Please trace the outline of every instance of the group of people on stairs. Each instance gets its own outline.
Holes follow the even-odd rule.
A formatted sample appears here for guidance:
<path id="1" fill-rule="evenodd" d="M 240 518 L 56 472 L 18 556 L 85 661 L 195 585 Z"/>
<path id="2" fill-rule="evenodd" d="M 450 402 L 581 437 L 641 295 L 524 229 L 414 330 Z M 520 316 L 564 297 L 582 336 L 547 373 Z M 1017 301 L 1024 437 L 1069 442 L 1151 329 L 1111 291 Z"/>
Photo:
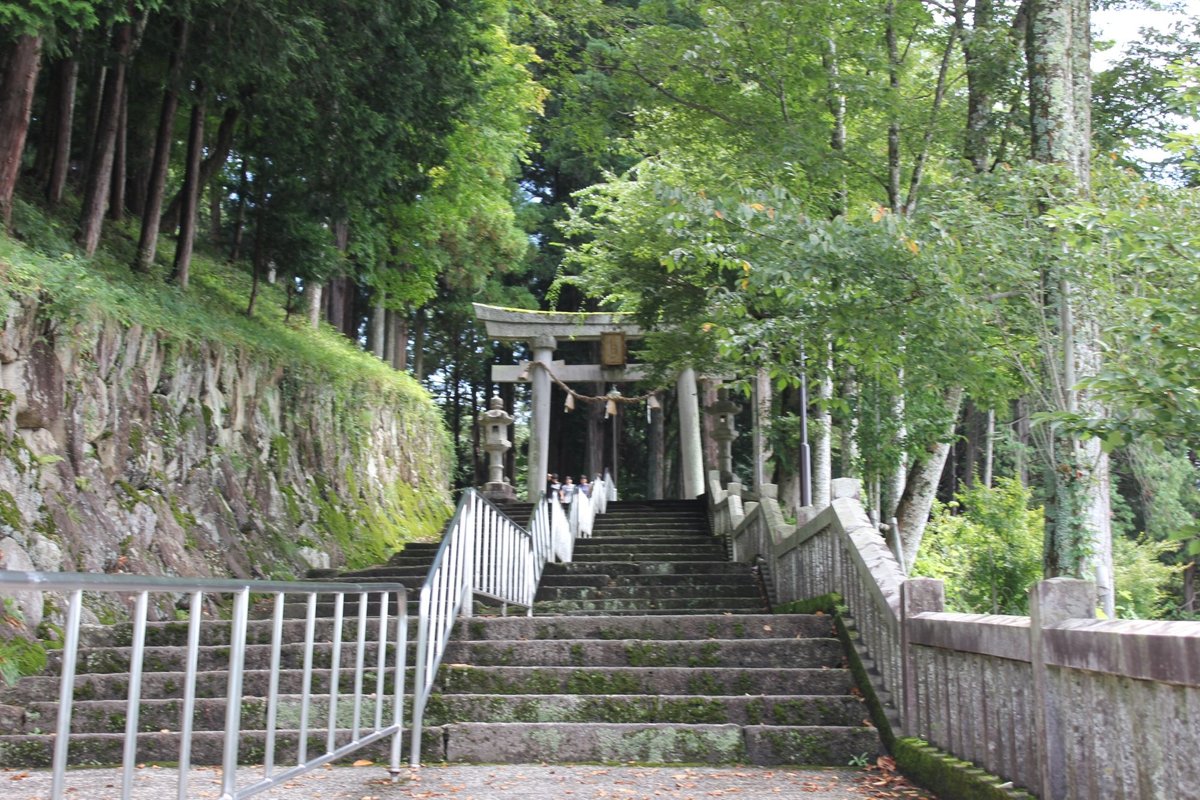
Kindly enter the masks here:
<path id="1" fill-rule="evenodd" d="M 560 483 L 557 473 L 548 473 L 547 478 L 547 496 L 554 498 L 564 505 L 570 505 L 578 493 L 586 497 L 591 497 L 592 485 L 586 475 L 581 476 L 577 485 L 570 475 L 566 476 L 564 481 Z"/>

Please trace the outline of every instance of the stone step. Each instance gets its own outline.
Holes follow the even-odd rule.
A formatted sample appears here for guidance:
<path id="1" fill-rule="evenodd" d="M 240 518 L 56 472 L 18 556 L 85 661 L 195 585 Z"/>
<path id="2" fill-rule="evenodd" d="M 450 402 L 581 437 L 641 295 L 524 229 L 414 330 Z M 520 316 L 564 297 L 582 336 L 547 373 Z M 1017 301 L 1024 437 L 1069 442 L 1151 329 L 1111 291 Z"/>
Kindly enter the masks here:
<path id="1" fill-rule="evenodd" d="M 425 708 L 426 725 L 485 720 L 497 722 L 662 722 L 677 723 L 858 726 L 868 716 L 860 699 L 843 695 L 792 696 L 788 695 L 762 696 L 546 695 L 433 694 Z M 73 704 L 72 733 L 124 732 L 127 705 L 124 699 L 80 701 Z M 139 703 L 139 731 L 149 733 L 180 729 L 183 704 L 179 699 L 152 699 Z M 53 727 L 58 711 L 57 703 L 42 701 L 28 704 L 18 727 L 8 733 L 37 735 Z M 193 731 L 220 731 L 225 727 L 226 698 L 198 698 L 193 706 Z M 302 694 L 281 694 L 276 701 L 276 728 L 298 729 L 304 701 Z M 246 697 L 241 700 L 241 726 L 244 731 L 265 730 L 269 706 L 265 697 Z M 308 697 L 309 727 L 327 727 L 329 706 L 327 695 Z M 342 697 L 337 705 L 337 727 L 350 730 L 354 719 L 353 703 Z M 360 710 L 360 724 L 374 724 L 376 705 L 374 697 L 365 697 Z M 393 711 L 390 699 L 383 700 L 382 719 L 390 722 Z M 406 723 L 410 722 L 412 698 L 406 695 L 402 717 Z"/>
<path id="2" fill-rule="evenodd" d="M 81 647 L 101 647 L 128 646 L 132 643 L 133 629 L 131 623 L 119 623 L 112 625 L 81 625 L 80 638 Z M 189 622 L 147 622 L 146 645 L 151 646 L 187 646 Z M 200 626 L 200 644 L 206 646 L 229 645 L 230 625 L 229 621 L 205 619 Z M 272 641 L 273 623 L 271 619 L 250 619 L 247 625 L 247 644 L 268 644 Z M 285 619 L 281 631 L 281 642 L 304 642 L 306 626 L 305 619 Z M 332 618 L 317 618 L 314 627 L 314 641 L 332 640 L 333 624 Z M 343 620 L 343 642 L 357 638 L 357 615 Z M 378 636 L 378 617 L 369 616 L 367 623 L 367 639 Z M 414 613 L 408 619 L 409 641 L 416 635 L 417 621 Z M 395 615 L 389 615 L 390 639 L 395 635 Z"/>
<path id="3" fill-rule="evenodd" d="M 659 585 L 642 585 L 630 582 L 622 585 L 611 585 L 602 587 L 588 586 L 543 586 L 536 595 L 536 601 L 594 601 L 618 599 L 641 601 L 652 601 L 664 599 L 678 599 L 759 598 L 757 586 L 748 578 L 735 584 L 685 584 L 665 586 Z"/>
<path id="4" fill-rule="evenodd" d="M 868 715 L 861 699 L 847 695 L 768 695 L 748 696 L 672 695 L 664 696 L 629 694 L 593 695 L 575 694 L 519 695 L 495 694 L 433 694 L 426 708 L 426 718 L 430 724 L 487 720 L 491 722 L 600 722 L 649 723 L 805 725 L 862 726 Z"/>
<path id="5" fill-rule="evenodd" d="M 691 586 L 702 585 L 695 574 L 633 574 L 577 573 L 544 573 L 540 585 L 542 587 L 588 586 L 597 588 L 622 586 L 653 587 Z M 736 585 L 749 580 L 751 585 L 757 586 L 751 573 L 747 569 L 731 564 L 727 572 L 715 572 L 703 576 L 703 580 L 711 580 L 716 585 Z"/>
<path id="6" fill-rule="evenodd" d="M 588 574 L 633 575 L 637 574 L 654 575 L 680 574 L 697 575 L 724 573 L 738 566 L 726 560 L 682 561 L 678 562 L 666 561 L 636 561 L 622 560 L 594 561 L 590 560 L 567 563 L 552 563 L 546 565 L 543 575 L 552 574 Z"/>
<path id="7" fill-rule="evenodd" d="M 445 694 L 627 694 L 652 695 L 779 695 L 799 691 L 808 695 L 849 695 L 853 683 L 847 669 L 828 668 L 646 667 L 493 666 L 482 667 L 446 662 L 438 673 L 437 690 Z"/>
<path id="8" fill-rule="evenodd" d="M 706 548 L 702 551 L 676 552 L 653 549 L 638 549 L 635 553 L 623 548 L 596 548 L 595 550 L 587 549 L 575 551 L 572 562 L 619 562 L 623 561 L 636 563 L 657 562 L 672 566 L 686 562 L 709 562 L 720 561 L 720 550 Z"/>
<path id="9" fill-rule="evenodd" d="M 874 729 L 861 727 L 804 727 L 614 723 L 460 723 L 443 726 L 448 763 L 559 763 L 730 764 L 842 766 L 859 757 L 872 758 L 880 752 L 879 738 Z"/>
<path id="10" fill-rule="evenodd" d="M 520 640 L 575 639 L 609 640 L 642 639 L 665 641 L 705 639 L 814 638 L 834 635 L 832 618 L 825 615 L 774 615 L 761 613 L 736 617 L 723 614 L 648 617 L 644 619 L 625 617 L 516 617 L 464 620 L 456 627 L 456 635 L 474 640 Z"/>
<path id="11" fill-rule="evenodd" d="M 653 613 L 657 611 L 678 614 L 691 612 L 704 613 L 735 613 L 733 609 L 744 609 L 759 613 L 764 611 L 762 599 L 755 595 L 748 595 L 741 597 L 731 597 L 715 598 L 699 596 L 694 597 L 660 598 L 651 600 L 637 599 L 553 600 L 535 602 L 534 614 L 541 614 L 593 612 L 614 614 L 621 613 Z"/>
<path id="12" fill-rule="evenodd" d="M 80 648 L 78 658 L 77 675 L 92 674 L 115 674 L 129 671 L 132 652 L 131 647 L 105 647 L 101 648 Z M 185 647 L 173 646 L 147 646 L 142 667 L 145 672 L 185 672 L 187 665 L 187 652 Z M 196 654 L 198 671 L 210 671 L 228 668 L 230 652 L 228 645 L 200 646 Z M 246 670 L 264 670 L 270 668 L 272 648 L 267 644 L 247 645 L 244 665 Z M 280 666 L 284 669 L 302 669 L 305 649 L 303 643 L 285 643 L 280 646 Z M 313 645 L 313 668 L 326 669 L 330 666 L 333 650 L 332 643 L 326 642 Z M 357 655 L 357 642 L 343 642 L 340 651 L 340 666 L 353 666 Z M 61 663 L 61 650 L 48 653 L 47 670 L 49 674 L 58 674 Z M 363 648 L 365 664 L 369 667 L 375 663 L 377 647 L 368 640 Z M 409 664 L 415 655 L 416 643 L 410 643 L 408 647 Z M 394 657 L 395 646 L 389 643 L 387 648 L 389 663 Z"/>
<path id="13" fill-rule="evenodd" d="M 654 533 L 646 535 L 626 535 L 614 533 L 607 535 L 597 535 L 590 538 L 580 538 L 575 540 L 575 548 L 603 545 L 609 546 L 628 545 L 646 545 L 650 544 L 660 547 L 681 547 L 723 545 L 722 543 L 710 536 L 684 533 Z"/>
<path id="14" fill-rule="evenodd" d="M 674 616 L 688 613 L 686 609 L 673 608 L 653 609 L 630 607 L 626 609 L 614 608 L 594 608 L 574 609 L 567 607 L 559 607 L 543 609 L 540 602 L 535 609 L 535 616 L 542 618 L 549 616 Z M 763 613 L 764 609 L 762 602 L 751 605 L 746 604 L 726 608 L 721 612 L 730 615 L 754 615 Z M 711 609 L 699 611 L 695 613 L 713 613 Z"/>
<path id="15" fill-rule="evenodd" d="M 743 641 L 714 639 L 655 642 L 642 639 L 614 640 L 562 640 L 451 642 L 443 663 L 465 663 L 476 667 L 495 666 L 660 667 L 820 668 L 842 666 L 844 655 L 839 641 L 829 638 L 812 639 L 764 639 Z"/>
<path id="16" fill-rule="evenodd" d="M 308 609 L 306 602 L 284 602 L 284 617 L 288 620 L 303 619 L 307 617 Z M 331 619 L 335 616 L 335 603 L 322 601 L 316 604 L 316 618 Z M 273 616 L 273 608 L 269 606 L 257 606 L 250 609 L 249 615 L 252 620 L 264 620 Z M 358 601 L 347 599 L 343 605 L 343 619 L 348 621 L 352 617 L 356 620 L 358 616 Z M 415 618 L 419 611 L 419 595 L 415 592 L 409 595 L 407 611 L 410 618 Z M 378 601 L 369 600 L 367 606 L 367 618 L 377 618 L 380 608 Z"/>
<path id="17" fill-rule="evenodd" d="M 54 737 L 48 734 L 34 735 L 0 735 L 0 768 L 25 770 L 50 767 L 52 758 Z M 68 763 L 75 765 L 98 766 L 119 764 L 122 760 L 124 739 L 123 733 L 88 733 L 71 736 Z M 179 760 L 179 732 L 138 733 L 137 758 L 138 763 L 173 763 Z M 191 760 L 197 766 L 221 765 L 223 752 L 223 733 L 216 731 L 196 731 L 191 738 Z M 244 730 L 239 739 L 239 764 L 262 764 L 265 750 L 265 731 Z M 278 764 L 287 765 L 295 762 L 299 731 L 277 730 L 275 756 Z M 366 758 L 384 766 L 389 762 L 391 739 L 387 738 L 371 744 L 351 754 L 344 763 Z M 444 761 L 444 735 L 438 728 L 424 730 L 422 738 L 422 755 L 429 761 Z M 308 735 L 309 757 L 325 753 L 326 731 L 322 729 Z M 347 743 L 351 737 L 350 731 L 337 731 L 337 746 Z M 408 731 L 404 735 L 406 749 Z"/>
<path id="18" fill-rule="evenodd" d="M 124 673 L 104 674 L 77 675 L 74 697 L 77 701 L 126 698 L 129 686 L 129 675 Z M 15 685 L 0 690 L 0 703 L 19 706 L 59 695 L 59 677 L 39 675 L 20 679 Z M 142 676 L 142 696 L 147 699 L 163 699 L 182 698 L 186 676 L 184 672 L 149 672 Z M 228 670 L 223 669 L 196 673 L 196 691 L 198 697 L 224 697 L 228 687 Z M 267 696 L 269 688 L 270 674 L 266 669 L 244 672 L 244 694 L 248 696 Z M 279 692 L 297 694 L 302 692 L 303 670 L 279 670 Z M 329 670 L 313 670 L 311 692 L 315 694 L 326 694 L 330 690 Z M 339 694 L 353 693 L 353 668 L 341 668 L 339 672 Z M 364 693 L 373 692 L 375 687 L 375 670 L 368 668 L 364 674 Z M 394 670 L 390 668 L 385 672 L 385 681 L 389 688 L 393 685 Z M 407 670 L 406 685 L 411 685 L 412 667 Z"/>

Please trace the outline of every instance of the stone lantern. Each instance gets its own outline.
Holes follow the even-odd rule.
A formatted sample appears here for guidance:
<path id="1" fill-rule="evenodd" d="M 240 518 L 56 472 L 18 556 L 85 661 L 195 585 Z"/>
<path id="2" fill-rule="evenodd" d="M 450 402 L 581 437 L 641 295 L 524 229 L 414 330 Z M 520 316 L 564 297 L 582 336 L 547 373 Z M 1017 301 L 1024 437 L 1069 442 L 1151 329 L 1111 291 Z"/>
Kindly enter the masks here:
<path id="1" fill-rule="evenodd" d="M 716 417 L 716 424 L 712 436 L 717 443 L 718 457 L 718 466 L 723 482 L 728 483 L 734 480 L 732 469 L 732 443 L 738 436 L 735 420 L 736 416 L 741 410 L 741 406 L 728 399 L 726 390 L 722 389 L 718 393 L 718 400 L 707 408 L 707 412 Z"/>
<path id="2" fill-rule="evenodd" d="M 512 446 L 512 442 L 507 438 L 508 430 L 514 419 L 503 409 L 503 400 L 497 395 L 493 395 L 490 401 L 488 410 L 481 413 L 478 420 L 483 430 L 483 447 L 489 458 L 488 481 L 482 488 L 483 495 L 492 501 L 501 503 L 515 501 L 515 492 L 513 486 L 505 481 L 503 460 L 506 453 Z"/>

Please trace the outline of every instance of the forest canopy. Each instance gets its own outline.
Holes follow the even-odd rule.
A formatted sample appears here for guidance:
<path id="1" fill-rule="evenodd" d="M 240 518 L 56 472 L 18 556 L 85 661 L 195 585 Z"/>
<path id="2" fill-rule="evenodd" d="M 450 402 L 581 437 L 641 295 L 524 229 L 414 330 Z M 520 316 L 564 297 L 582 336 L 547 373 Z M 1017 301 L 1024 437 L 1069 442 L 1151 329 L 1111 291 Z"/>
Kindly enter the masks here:
<path id="1" fill-rule="evenodd" d="M 77 270 L 118 259 L 134 279 L 189 287 L 196 251 L 247 275 L 246 316 L 278 315 L 297 327 L 327 324 L 396 369 L 410 371 L 439 395 L 456 442 L 458 486 L 484 480 L 476 417 L 492 392 L 488 365 L 520 356 L 476 329 L 469 304 L 631 312 L 652 333 L 636 356 L 664 372 L 700 365 L 770 419 L 765 445 L 740 439 L 736 456 L 747 478 L 762 464 L 792 512 L 800 503 L 800 387 L 805 384 L 817 502 L 835 476 L 859 477 L 876 521 L 897 521 L 909 566 L 990 537 L 1020 550 L 1020 576 L 987 574 L 1006 604 L 1038 546 L 992 533 L 995 507 L 1041 513 L 1041 571 L 1097 579 L 1107 613 L 1194 614 L 1200 433 L 1200 244 L 1195 233 L 1200 26 L 1180 8 L 1167 28 L 1145 31 L 1094 71 L 1095 40 L 1088 0 L 842 0 L 793 4 L 768 0 L 349 0 L 259 0 L 235 5 L 208 0 L 0 2 L 0 218 L 12 236 L 45 249 L 46 230 L 68 230 Z M 669 495 L 679 480 L 668 437 L 630 418 L 608 434 L 594 416 L 555 414 L 559 437 L 620 438 L 628 492 Z M 1129 603 L 1132 574 L 1168 592 L 1163 603 Z M 563 471 L 593 471 L 567 448 L 559 448 Z M 282 302 L 262 300 L 266 281 L 282 287 Z"/>

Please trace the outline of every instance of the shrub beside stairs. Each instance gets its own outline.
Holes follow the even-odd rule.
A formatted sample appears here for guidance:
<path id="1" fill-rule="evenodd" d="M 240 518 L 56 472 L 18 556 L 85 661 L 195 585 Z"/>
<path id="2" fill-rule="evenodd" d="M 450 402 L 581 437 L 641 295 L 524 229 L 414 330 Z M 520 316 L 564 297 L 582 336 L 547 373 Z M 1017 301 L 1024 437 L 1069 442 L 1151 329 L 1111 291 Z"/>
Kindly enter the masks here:
<path id="1" fill-rule="evenodd" d="M 459 623 L 426 711 L 422 760 L 464 763 L 718 763 L 845 765 L 883 751 L 854 686 L 830 616 L 766 614 L 762 590 L 746 566 L 729 562 L 722 544 L 710 535 L 704 507 L 700 502 L 612 502 L 590 538 L 576 542 L 574 563 L 547 565 L 533 616 L 496 616 L 486 608 Z M 120 762 L 131 626 L 119 624 L 85 629 L 74 711 L 73 764 Z M 177 759 L 187 624 L 150 623 L 137 758 L 143 762 Z M 0 691 L 0 766 L 27 768 L 49 765 L 58 686 L 52 670 Z M 204 624 L 193 751 L 194 764 L 219 764 L 229 624 L 215 621 Z M 243 763 L 262 762 L 269 675 L 270 620 L 251 620 L 240 754 Z M 294 758 L 300 703 L 301 645 L 284 646 L 277 759 Z M 434 545 L 411 545 L 388 564 L 338 576 L 351 582 L 398 581 L 408 585 L 413 602 L 436 549 Z M 310 714 L 312 748 L 324 746 L 330 647 L 318 649 Z M 351 725 L 351 671 L 343 668 L 337 728 Z M 288 619 L 284 641 L 303 642 L 303 619 Z M 345 639 L 353 643 L 356 613 L 348 602 Z M 386 742 L 364 754 L 385 764 Z M 523 524 L 529 507 L 515 506 L 508 513 Z M 353 664 L 354 644 L 345 644 L 341 664 Z M 366 700 L 364 717 L 374 718 L 374 700 Z"/>

